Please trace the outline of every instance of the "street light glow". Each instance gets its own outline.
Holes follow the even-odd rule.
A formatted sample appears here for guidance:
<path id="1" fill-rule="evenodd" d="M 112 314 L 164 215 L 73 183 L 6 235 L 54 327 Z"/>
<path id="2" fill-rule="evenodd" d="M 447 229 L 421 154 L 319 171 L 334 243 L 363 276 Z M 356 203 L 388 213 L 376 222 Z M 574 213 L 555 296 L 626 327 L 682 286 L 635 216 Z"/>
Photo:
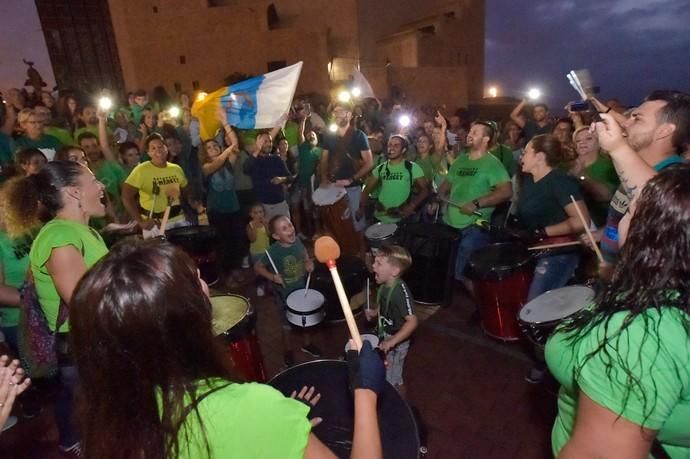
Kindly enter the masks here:
<path id="1" fill-rule="evenodd" d="M 357 97 L 359 97 L 361 94 L 361 89 L 358 87 L 353 87 L 351 91 L 352 96 Z"/>
<path id="2" fill-rule="evenodd" d="M 489 96 L 493 98 L 496 98 L 498 94 L 498 88 L 494 86 L 493 86 L 488 89 Z"/>
<path id="3" fill-rule="evenodd" d="M 407 115 L 401 115 L 399 118 L 399 123 L 401 127 L 407 127 L 411 124 L 411 120 L 409 116 Z"/>
<path id="4" fill-rule="evenodd" d="M 527 94 L 530 99 L 532 100 L 536 100 L 540 98 L 542 94 L 540 89 L 536 88 L 530 88 Z"/>
<path id="5" fill-rule="evenodd" d="M 111 109 L 113 104 L 111 99 L 108 97 L 104 97 L 99 98 L 98 105 L 101 110 L 102 110 L 106 111 Z"/>
<path id="6" fill-rule="evenodd" d="M 343 90 L 338 95 L 338 100 L 341 102 L 349 102 L 351 98 L 351 95 L 349 91 Z"/>

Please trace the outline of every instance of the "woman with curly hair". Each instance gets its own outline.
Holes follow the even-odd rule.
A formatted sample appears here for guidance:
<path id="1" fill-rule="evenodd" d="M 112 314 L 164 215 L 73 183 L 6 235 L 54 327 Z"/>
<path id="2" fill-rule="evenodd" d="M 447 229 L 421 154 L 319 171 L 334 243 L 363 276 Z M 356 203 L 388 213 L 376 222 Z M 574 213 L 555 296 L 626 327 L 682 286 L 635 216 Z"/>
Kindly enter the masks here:
<path id="1" fill-rule="evenodd" d="M 690 168 L 687 164 L 671 166 L 657 175 L 631 151 L 620 155 L 615 147 L 608 150 L 624 175 L 621 179 L 639 186 L 651 177 L 631 206 L 634 212 L 628 228 L 620 228 L 621 241 L 625 242 L 611 282 L 596 298 L 593 306 L 557 330 L 546 344 L 546 359 L 551 371 L 562 386 L 559 395 L 559 412 L 552 431 L 553 452 L 561 458 L 588 457 L 627 458 L 665 457 L 690 458 L 690 291 Z M 611 137 L 621 146 L 620 130 L 607 115 L 603 115 L 607 124 L 597 123 L 600 141 L 605 140 L 612 146 Z"/>

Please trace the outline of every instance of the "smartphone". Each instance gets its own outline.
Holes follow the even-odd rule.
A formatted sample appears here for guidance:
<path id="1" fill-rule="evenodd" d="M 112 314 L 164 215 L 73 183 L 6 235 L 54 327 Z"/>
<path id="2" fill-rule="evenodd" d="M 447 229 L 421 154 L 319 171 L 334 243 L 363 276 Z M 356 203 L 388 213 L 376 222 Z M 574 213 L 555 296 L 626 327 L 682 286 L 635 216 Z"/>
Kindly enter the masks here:
<path id="1" fill-rule="evenodd" d="M 589 102 L 585 101 L 581 102 L 574 102 L 570 104 L 570 110 L 574 112 L 578 112 L 585 111 L 589 110 L 591 107 Z"/>

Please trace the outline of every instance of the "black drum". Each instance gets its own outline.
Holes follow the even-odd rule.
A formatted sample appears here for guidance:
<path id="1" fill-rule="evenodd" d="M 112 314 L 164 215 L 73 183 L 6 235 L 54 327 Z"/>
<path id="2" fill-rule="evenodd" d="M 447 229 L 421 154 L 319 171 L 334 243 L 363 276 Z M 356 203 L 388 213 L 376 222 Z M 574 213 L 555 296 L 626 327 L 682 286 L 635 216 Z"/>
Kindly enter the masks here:
<path id="1" fill-rule="evenodd" d="M 365 289 L 366 283 L 366 279 L 369 273 L 365 264 L 360 258 L 348 255 L 342 255 L 337 261 L 338 271 L 346 293 L 350 301 L 350 305 L 354 315 L 361 313 L 362 307 L 366 301 L 366 294 Z M 313 272 L 310 287 L 322 293 L 325 299 L 324 307 L 326 314 L 326 321 L 329 323 L 337 323 L 345 320 L 335 287 L 330 273 L 325 264 L 317 263 Z"/>
<path id="2" fill-rule="evenodd" d="M 400 244 L 408 250 L 412 257 L 412 265 L 403 277 L 410 289 L 415 301 L 424 304 L 439 304 L 446 306 L 450 304 L 452 298 L 455 258 L 457 247 L 458 230 L 442 224 L 424 223 L 409 223 L 401 226 L 399 231 L 400 237 Z"/>
<path id="3" fill-rule="evenodd" d="M 349 458 L 352 444 L 354 424 L 354 398 L 349 386 L 347 363 L 339 360 L 317 360 L 295 366 L 280 373 L 270 380 L 269 384 L 288 397 L 294 390 L 298 391 L 304 386 L 314 386 L 317 392 L 321 393 L 321 400 L 311 409 L 310 417 L 322 417 L 323 421 L 311 431 L 340 458 Z M 378 400 L 377 410 L 384 458 L 396 459 L 419 458 L 420 443 L 417 424 L 410 408 L 391 384 L 387 383 Z"/>
<path id="4" fill-rule="evenodd" d="M 214 227 L 198 225 L 200 226 L 189 226 L 170 229 L 166 231 L 165 235 L 167 240 L 183 249 L 197 264 L 201 273 L 201 277 L 209 286 L 218 282 L 219 277 L 216 256 L 216 231 Z"/>

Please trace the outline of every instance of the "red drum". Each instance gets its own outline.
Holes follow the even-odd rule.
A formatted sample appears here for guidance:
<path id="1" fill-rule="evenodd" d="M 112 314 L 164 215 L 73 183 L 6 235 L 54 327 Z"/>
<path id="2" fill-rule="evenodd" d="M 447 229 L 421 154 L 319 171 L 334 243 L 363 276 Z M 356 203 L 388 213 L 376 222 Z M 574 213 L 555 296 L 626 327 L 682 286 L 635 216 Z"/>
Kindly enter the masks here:
<path id="1" fill-rule="evenodd" d="M 256 316 L 247 298 L 237 295 L 229 294 L 210 297 L 213 310 L 213 331 L 223 341 L 227 348 L 229 356 L 239 376 L 249 381 L 265 382 L 266 378 L 262 357 L 255 329 L 256 323 Z"/>
<path id="2" fill-rule="evenodd" d="M 469 262 L 476 298 L 478 303 L 482 326 L 486 334 L 494 338 L 506 341 L 512 341 L 520 339 L 521 333 L 518 316 L 520 310 L 527 300 L 530 285 L 532 281 L 534 267 L 531 256 L 526 246 L 516 243 L 507 242 L 492 244 L 474 251 L 471 256 Z"/>
<path id="3" fill-rule="evenodd" d="M 342 187 L 331 186 L 327 187 L 321 187 L 315 190 L 312 196 L 313 202 L 318 208 L 319 217 L 325 231 L 333 237 L 338 242 L 342 254 L 346 254 L 355 256 L 359 255 L 360 249 L 360 237 L 355 230 L 351 213 L 348 204 L 349 203 L 346 190 Z"/>

